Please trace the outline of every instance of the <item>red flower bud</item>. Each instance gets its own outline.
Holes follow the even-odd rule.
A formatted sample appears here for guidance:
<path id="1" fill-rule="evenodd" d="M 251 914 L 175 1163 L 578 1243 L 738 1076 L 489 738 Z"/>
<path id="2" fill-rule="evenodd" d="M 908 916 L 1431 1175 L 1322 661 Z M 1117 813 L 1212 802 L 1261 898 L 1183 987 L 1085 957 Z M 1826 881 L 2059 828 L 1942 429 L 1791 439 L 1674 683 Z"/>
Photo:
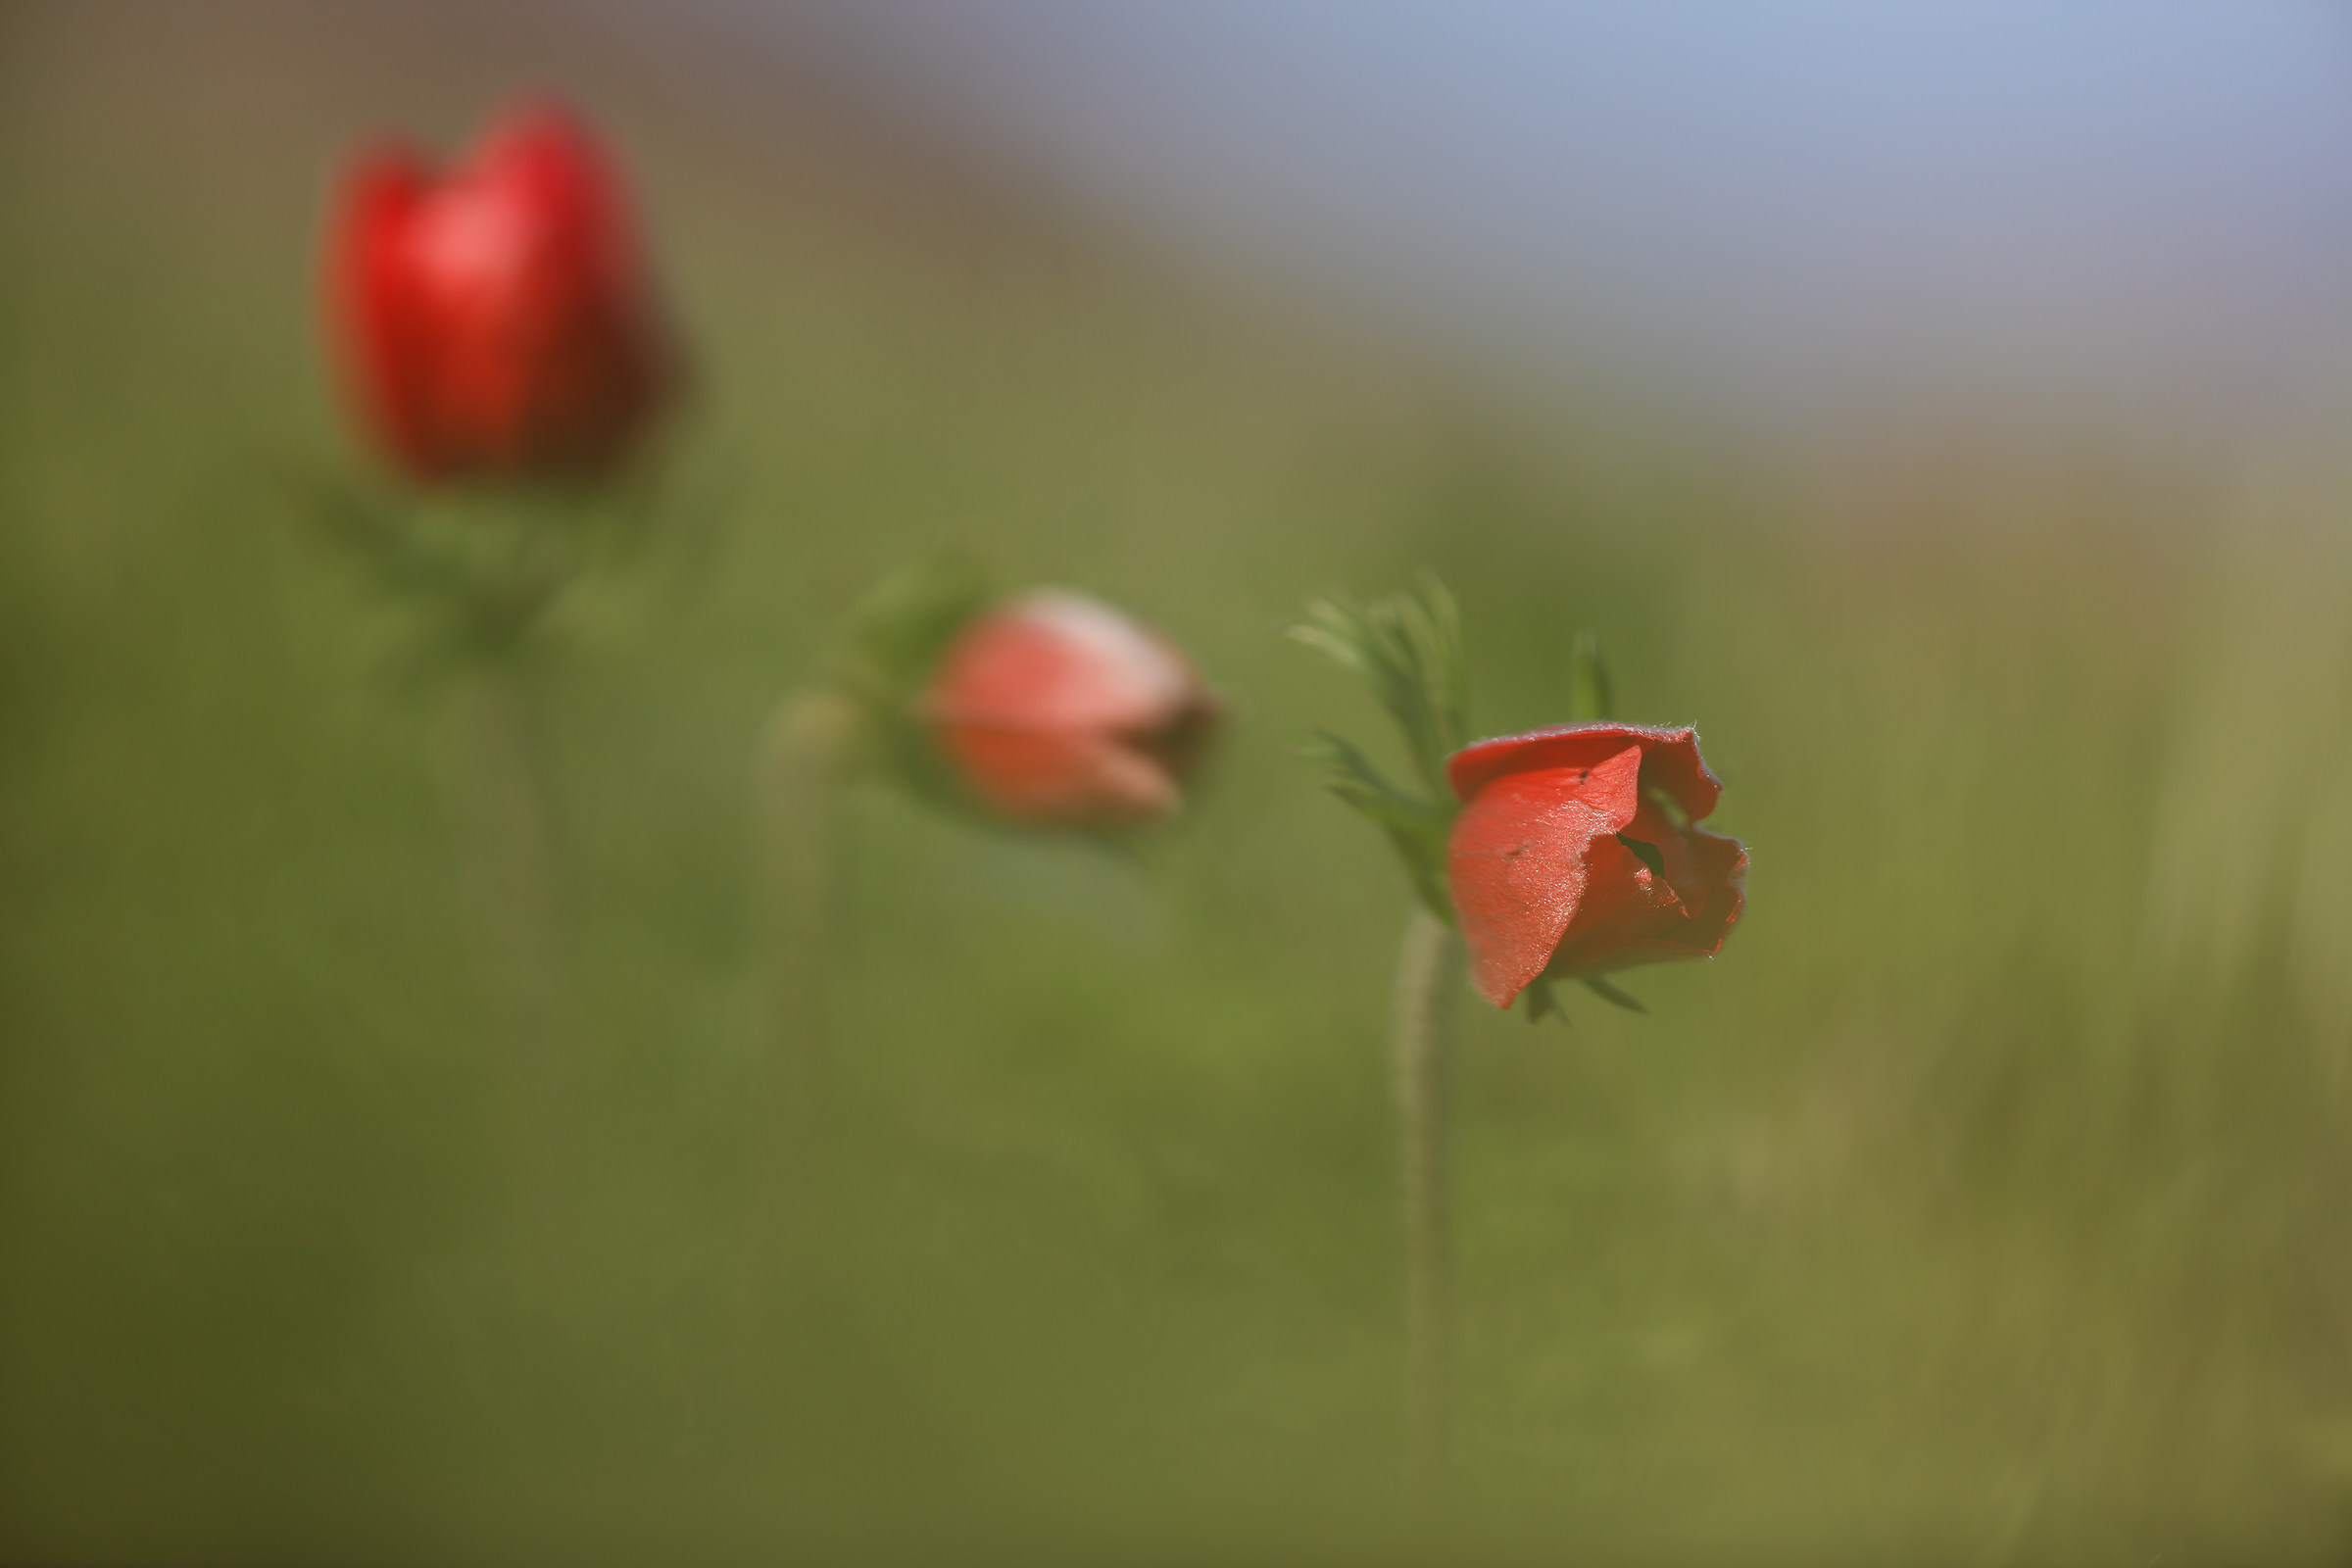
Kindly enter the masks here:
<path id="1" fill-rule="evenodd" d="M 406 148 L 381 149 L 360 160 L 348 174 L 333 230 L 329 279 L 331 322 L 366 416 L 393 458 L 416 478 L 597 476 L 624 458 L 674 389 L 672 368 L 622 190 L 597 144 L 578 122 L 559 108 L 539 104 L 511 115 L 482 139 L 462 166 L 438 175 Z"/>
<path id="2" fill-rule="evenodd" d="M 1538 731 L 1478 742 L 1448 759 L 1448 778 L 1463 805 L 1450 833 L 1447 860 L 1451 894 L 1481 993 L 1501 1007 L 1542 975 L 1562 978 L 1717 953 L 1743 906 L 1747 857 L 1740 842 L 1690 825 L 1713 810 L 1722 787 L 1701 760 L 1695 731 L 1597 724 Z"/>
<path id="3" fill-rule="evenodd" d="M 1181 806 L 1181 787 L 1213 729 L 1220 706 L 1180 652 L 1124 614 L 1088 597 L 1052 590 L 1032 593 L 975 618 L 947 650 L 922 705 L 941 750 L 972 794 L 1004 818 L 1028 824 L 1098 828 L 1133 825 L 1169 815 Z"/>

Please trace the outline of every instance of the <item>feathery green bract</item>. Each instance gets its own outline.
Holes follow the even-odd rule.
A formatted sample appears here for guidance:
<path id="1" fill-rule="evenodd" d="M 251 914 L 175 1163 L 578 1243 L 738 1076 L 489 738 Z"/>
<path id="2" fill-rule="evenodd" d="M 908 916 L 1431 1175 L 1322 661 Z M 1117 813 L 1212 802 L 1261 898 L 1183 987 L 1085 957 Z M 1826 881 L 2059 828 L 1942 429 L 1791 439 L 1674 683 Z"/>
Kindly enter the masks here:
<path id="1" fill-rule="evenodd" d="M 885 577 L 851 612 L 829 658 L 826 677 L 856 705 L 863 734 L 864 760 L 937 804 L 959 808 L 965 804 L 959 791 L 945 777 L 916 714 L 921 689 L 956 636 L 985 606 L 996 590 L 990 574 L 974 556 L 948 548 Z"/>
<path id="2" fill-rule="evenodd" d="M 948 549 L 885 577 L 851 612 L 833 656 L 833 676 L 861 700 L 898 708 L 931 669 L 956 632 L 984 606 L 993 589 L 987 572 L 971 556 Z"/>
<path id="3" fill-rule="evenodd" d="M 1416 892 L 1432 910 L 1450 921 L 1451 907 L 1445 877 L 1446 847 L 1453 810 L 1406 794 L 1388 781 L 1354 745 L 1325 731 L 1299 752 L 1302 757 L 1324 766 L 1330 775 L 1326 787 L 1369 817 L 1387 835 L 1412 878 Z"/>
<path id="4" fill-rule="evenodd" d="M 1466 669 L 1455 602 L 1436 575 L 1425 572 L 1417 589 L 1366 602 L 1342 594 L 1309 603 L 1304 621 L 1289 629 L 1290 638 L 1323 653 L 1363 681 L 1396 723 L 1424 793 L 1414 794 L 1388 780 L 1355 745 L 1326 733 L 1301 753 L 1327 769 L 1330 789 L 1380 826 L 1403 861 L 1417 893 L 1433 911 L 1450 923 L 1453 913 L 1446 883 L 1446 843 L 1456 808 L 1445 770 L 1446 758 L 1469 742 Z"/>
<path id="5" fill-rule="evenodd" d="M 1449 794 L 1444 771 L 1445 758 L 1469 743 L 1465 662 L 1462 655 L 1458 612 L 1450 594 L 1434 574 L 1423 572 L 1419 588 L 1364 603 L 1345 594 L 1309 602 L 1304 622 L 1290 629 L 1293 639 L 1321 651 L 1362 679 L 1398 725 L 1409 753 L 1429 792 L 1442 799 Z"/>

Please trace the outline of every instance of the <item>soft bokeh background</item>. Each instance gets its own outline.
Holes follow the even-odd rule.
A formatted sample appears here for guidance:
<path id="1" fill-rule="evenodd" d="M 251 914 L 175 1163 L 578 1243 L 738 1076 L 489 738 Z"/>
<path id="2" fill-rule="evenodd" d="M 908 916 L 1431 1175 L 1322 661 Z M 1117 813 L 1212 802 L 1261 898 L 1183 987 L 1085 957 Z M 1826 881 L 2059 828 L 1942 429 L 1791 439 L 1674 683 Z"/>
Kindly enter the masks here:
<path id="1" fill-rule="evenodd" d="M 2352 25 L 2319 7 L 1696 6 L 1598 9 L 870 5 L 529 8 L 76 1 L 0 6 L 0 1555 L 52 1562 L 335 1560 L 2328 1562 L 2352 1549 L 2352 465 L 2342 453 L 2352 204 Z M 631 168 L 701 378 L 647 556 L 567 602 L 525 669 L 558 809 L 567 1050 L 554 1134 L 518 1127 L 443 683 L 416 671 L 412 621 L 310 525 L 309 480 L 365 466 L 320 363 L 312 270 L 331 170 L 355 136 L 393 125 L 453 145 L 516 82 L 560 87 L 605 122 Z M 1398 1488 L 1401 1322 L 1382 1013 L 1406 894 L 1385 852 L 1290 753 L 1318 724 L 1385 741 L 1365 701 L 1278 631 L 1311 591 L 1387 588 L 1427 563 L 1464 601 L 1482 730 L 1556 720 L 1575 631 L 1601 632 L 1632 717 L 1697 721 L 1754 862 L 1750 915 L 1715 964 L 1634 976 L 1647 1018 L 1582 1004 L 1566 1032 L 1465 1004 L 1460 1084 L 1461 1454 L 1452 1513 L 1410 1518 Z M 868 582 L 944 539 L 1129 605 L 1190 646 L 1241 714 L 1194 820 L 1134 858 L 986 836 L 868 790 L 844 824 L 831 1234 L 778 1221 L 744 854 L 754 738 Z M 563 1174 L 518 1205 L 518 1145 Z"/>

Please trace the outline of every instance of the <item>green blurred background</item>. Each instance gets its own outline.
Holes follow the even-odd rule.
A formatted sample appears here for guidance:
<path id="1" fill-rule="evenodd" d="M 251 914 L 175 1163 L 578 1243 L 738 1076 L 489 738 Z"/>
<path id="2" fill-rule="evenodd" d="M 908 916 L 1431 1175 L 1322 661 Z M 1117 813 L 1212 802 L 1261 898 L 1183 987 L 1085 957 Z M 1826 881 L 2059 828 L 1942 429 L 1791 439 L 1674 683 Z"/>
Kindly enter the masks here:
<path id="1" fill-rule="evenodd" d="M 811 78 L 724 99 L 554 12 L 62 3 L 0 8 L 0 1556 L 36 1561 L 796 1561 L 2339 1562 L 2352 1544 L 2352 853 L 2341 793 L 2352 758 L 2351 480 L 2326 419 L 2239 459 L 1978 404 L 1896 417 L 1850 440 L 1748 440 L 1637 398 L 1488 380 L 1278 297 L 1216 286 Z M 414 620 L 311 525 L 305 484 L 364 466 L 319 360 L 313 267 L 333 164 L 357 134 L 401 125 L 450 146 L 516 80 L 563 86 L 624 149 L 700 377 L 644 557 L 567 599 L 522 668 L 556 809 L 565 1052 L 535 1134 L 508 1092 L 495 954 L 452 779 L 449 683 L 416 669 Z M 1317 725 L 1387 743 L 1370 704 L 1279 630 L 1313 591 L 1387 589 L 1426 563 L 1463 601 L 1481 731 L 1556 722 L 1577 629 L 1601 633 L 1630 717 L 1697 723 L 1753 863 L 1750 912 L 1717 962 L 1632 976 L 1648 1017 L 1579 1004 L 1565 1032 L 1464 1003 L 1458 1112 L 1461 1352 L 1457 1497 L 1440 1521 L 1407 1515 L 1399 1483 L 1402 1324 L 1383 1010 L 1407 893 L 1385 850 L 1291 752 Z M 1191 821 L 1132 857 L 987 835 L 868 789 L 843 821 L 832 1105 L 839 1160 L 828 1234 L 780 1221 L 744 855 L 755 738 L 866 584 L 944 540 L 1127 605 L 1189 648 L 1240 715 Z M 518 1146 L 562 1176 L 518 1205 Z"/>

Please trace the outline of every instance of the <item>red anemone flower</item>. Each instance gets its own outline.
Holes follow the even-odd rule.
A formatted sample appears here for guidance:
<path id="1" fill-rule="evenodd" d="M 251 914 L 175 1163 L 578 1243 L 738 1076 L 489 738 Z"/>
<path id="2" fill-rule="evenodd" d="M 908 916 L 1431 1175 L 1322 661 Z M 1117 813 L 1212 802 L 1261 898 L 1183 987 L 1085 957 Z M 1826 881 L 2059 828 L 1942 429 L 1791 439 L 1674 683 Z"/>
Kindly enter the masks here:
<path id="1" fill-rule="evenodd" d="M 672 365 L 623 191 L 596 141 L 577 120 L 559 107 L 535 103 L 502 120 L 456 169 L 437 173 L 406 147 L 382 148 L 360 159 L 347 175 L 333 231 L 328 283 L 331 322 L 368 421 L 401 466 L 425 482 L 463 477 L 585 478 L 605 473 L 624 458 L 674 390 Z"/>
<path id="2" fill-rule="evenodd" d="M 976 617 L 947 650 L 921 706 L 943 753 L 970 792 L 996 813 L 1022 824 L 1101 829 L 1134 825 L 1170 815 L 1182 805 L 1182 786 L 1214 727 L 1220 707 L 1180 651 L 1111 607 L 1073 593 L 1049 590 L 1032 593 Z"/>
<path id="3" fill-rule="evenodd" d="M 1747 857 L 1740 842 L 1693 826 L 1713 809 L 1722 788 L 1700 758 L 1695 731 L 1596 723 L 1479 741 L 1448 759 L 1448 776 L 1462 806 L 1451 831 L 1447 856 L 1451 894 L 1481 994 L 1503 1007 L 1540 977 L 1564 978 L 1716 953 L 1741 911 Z"/>

